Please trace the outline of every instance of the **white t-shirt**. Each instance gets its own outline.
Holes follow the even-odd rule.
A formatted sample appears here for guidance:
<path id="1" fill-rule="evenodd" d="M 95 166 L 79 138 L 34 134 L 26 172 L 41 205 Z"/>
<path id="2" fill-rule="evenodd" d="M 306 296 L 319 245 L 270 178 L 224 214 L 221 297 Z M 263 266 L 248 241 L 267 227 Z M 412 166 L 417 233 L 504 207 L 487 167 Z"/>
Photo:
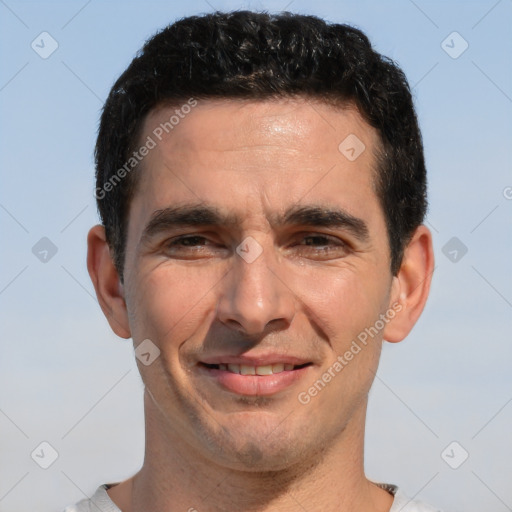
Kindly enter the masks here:
<path id="1" fill-rule="evenodd" d="M 116 484 L 106 484 L 99 487 L 93 496 L 89 499 L 82 500 L 75 505 L 67 507 L 63 512 L 121 512 L 121 510 L 115 505 L 106 492 L 109 487 Z M 397 486 L 389 484 L 383 484 L 377 483 L 377 485 L 387 491 L 394 496 L 393 504 L 389 512 L 441 512 L 441 510 L 421 502 L 409 499 L 403 492 L 399 490 Z"/>

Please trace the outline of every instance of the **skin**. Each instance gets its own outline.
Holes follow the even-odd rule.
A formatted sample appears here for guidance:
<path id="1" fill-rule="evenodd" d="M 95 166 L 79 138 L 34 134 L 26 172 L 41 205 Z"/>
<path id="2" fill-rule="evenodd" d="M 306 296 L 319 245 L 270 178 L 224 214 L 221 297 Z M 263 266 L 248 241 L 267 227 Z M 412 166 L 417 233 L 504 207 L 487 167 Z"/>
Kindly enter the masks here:
<path id="1" fill-rule="evenodd" d="M 383 212 L 374 189 L 375 155 L 380 138 L 353 107 L 337 108 L 302 98 L 254 102 L 235 100 L 202 101 L 145 157 L 130 210 L 123 284 L 116 272 L 102 226 L 94 226 L 89 233 L 88 267 L 100 304 L 113 330 L 122 338 L 133 338 L 135 346 L 149 338 L 161 353 L 148 367 L 137 361 L 145 387 L 146 450 L 143 468 L 133 477 L 108 490 L 111 498 L 125 512 L 186 510 L 213 511 L 389 511 L 393 497 L 366 479 L 363 466 L 364 430 L 368 395 L 378 364 L 383 340 L 399 342 L 411 331 L 427 300 L 433 266 L 432 240 L 429 230 L 421 225 L 412 236 L 397 276 L 390 273 L 390 253 Z M 257 355 L 271 350 L 300 357 L 312 363 L 300 380 L 272 396 L 243 396 L 225 390 L 198 371 L 198 361 L 211 354 Z M 166 208 L 190 203 L 208 205 L 238 217 L 237 223 L 218 226 L 168 227 L 145 237 L 143 233 L 154 213 Z M 366 223 L 368 238 L 360 239 L 347 227 L 275 224 L 275 216 L 296 205 L 338 208 Z M 402 310 L 305 406 L 296 397 L 312 386 L 350 347 L 353 340 L 397 303 Z M 173 114 L 175 106 L 152 110 L 145 121 L 141 142 Z M 349 161 L 337 148 L 349 134 L 355 134 L 367 147 L 355 161 Z M 249 236 L 257 241 L 263 252 L 254 262 L 246 263 L 235 250 Z M 202 236 L 177 243 L 178 235 Z"/>

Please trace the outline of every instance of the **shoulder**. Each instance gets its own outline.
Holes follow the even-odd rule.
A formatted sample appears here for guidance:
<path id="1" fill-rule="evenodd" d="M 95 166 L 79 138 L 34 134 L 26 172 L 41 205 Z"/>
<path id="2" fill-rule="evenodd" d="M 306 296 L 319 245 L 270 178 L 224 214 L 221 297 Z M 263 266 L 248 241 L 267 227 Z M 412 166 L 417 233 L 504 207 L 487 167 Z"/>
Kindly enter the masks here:
<path id="1" fill-rule="evenodd" d="M 377 486 L 385 490 L 389 493 L 394 496 L 394 500 L 389 512 L 443 512 L 438 508 L 434 507 L 423 502 L 411 499 L 395 485 L 383 483 L 373 482 Z"/>
<path id="2" fill-rule="evenodd" d="M 395 485 L 385 484 L 379 484 L 379 486 L 391 493 L 394 497 L 393 504 L 389 512 L 443 512 L 438 508 L 434 507 L 421 501 L 418 501 L 410 498 Z"/>
<path id="3" fill-rule="evenodd" d="M 119 508 L 114 504 L 106 492 L 109 485 L 106 484 L 99 487 L 91 498 L 84 499 L 73 505 L 66 507 L 63 512 L 99 512 L 97 511 L 106 512 L 121 512 Z"/>

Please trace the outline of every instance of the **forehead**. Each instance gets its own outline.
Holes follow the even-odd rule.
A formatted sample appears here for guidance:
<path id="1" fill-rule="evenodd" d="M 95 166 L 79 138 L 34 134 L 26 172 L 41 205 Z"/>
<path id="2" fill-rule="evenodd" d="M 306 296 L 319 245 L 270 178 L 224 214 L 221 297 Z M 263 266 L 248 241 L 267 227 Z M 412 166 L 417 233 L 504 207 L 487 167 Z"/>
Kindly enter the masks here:
<path id="1" fill-rule="evenodd" d="M 319 158 L 337 148 L 341 141 L 350 134 L 357 135 L 371 145 L 379 145 L 379 138 L 375 130 L 365 122 L 354 105 L 349 103 L 343 106 L 335 107 L 320 101 L 306 98 L 282 98 L 262 101 L 224 100 L 202 100 L 194 107 L 190 107 L 187 102 L 170 106 L 160 106 L 149 113 L 144 123 L 143 134 L 153 136 L 161 149 L 165 148 L 173 150 L 175 158 L 183 158 L 188 150 L 194 150 L 218 152 L 237 151 L 241 154 L 251 150 L 252 154 L 259 155 L 270 153 L 274 156 L 286 154 L 299 153 L 312 159 Z"/>
<path id="2" fill-rule="evenodd" d="M 354 106 L 334 107 L 325 103 L 302 98 L 288 99 L 259 101 L 223 100 L 198 101 L 196 106 L 188 108 L 187 103 L 162 106 L 150 112 L 144 123 L 141 139 L 141 144 L 152 139 L 154 146 L 142 162 L 134 203 L 138 203 L 147 210 L 167 207 L 171 204 L 202 201 L 217 207 L 236 208 L 242 205 L 247 212 L 267 206 L 275 211 L 282 210 L 292 202 L 299 202 L 306 197 L 313 202 L 334 204 L 343 198 L 345 210 L 356 209 L 364 194 L 376 200 L 373 190 L 375 151 L 379 144 L 378 133 L 365 122 Z"/>

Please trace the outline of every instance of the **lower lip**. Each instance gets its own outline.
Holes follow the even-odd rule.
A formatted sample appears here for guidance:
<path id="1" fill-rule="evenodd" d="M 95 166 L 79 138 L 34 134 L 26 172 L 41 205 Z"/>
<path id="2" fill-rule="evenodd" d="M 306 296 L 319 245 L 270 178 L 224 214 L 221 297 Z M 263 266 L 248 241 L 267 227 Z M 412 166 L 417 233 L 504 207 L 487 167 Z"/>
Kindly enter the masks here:
<path id="1" fill-rule="evenodd" d="M 199 368 L 202 374 L 210 377 L 216 381 L 219 385 L 227 390 L 240 395 L 253 396 L 269 396 L 284 390 L 303 378 L 307 374 L 312 365 L 301 368 L 269 375 L 260 376 L 256 375 L 243 375 L 224 370 L 210 368 L 200 365 Z"/>

